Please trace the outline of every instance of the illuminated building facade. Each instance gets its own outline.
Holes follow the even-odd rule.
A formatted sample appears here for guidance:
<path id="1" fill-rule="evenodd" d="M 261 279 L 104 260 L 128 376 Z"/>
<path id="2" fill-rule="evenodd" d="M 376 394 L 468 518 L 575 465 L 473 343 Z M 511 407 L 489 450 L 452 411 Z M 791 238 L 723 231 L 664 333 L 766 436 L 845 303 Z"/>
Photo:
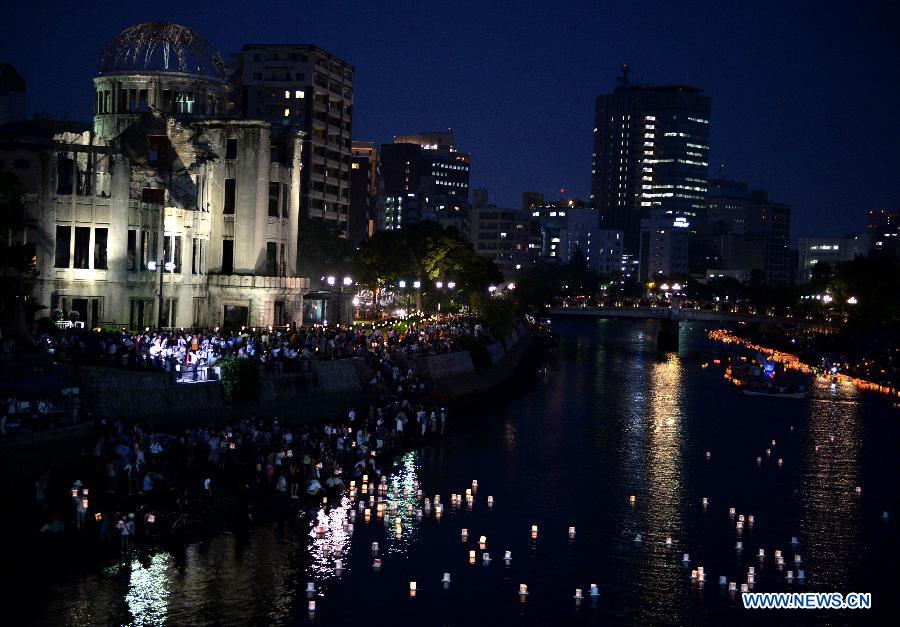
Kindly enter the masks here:
<path id="1" fill-rule="evenodd" d="M 689 228 L 703 208 L 707 187 L 710 99 L 699 89 L 682 85 L 662 86 L 643 86 L 629 83 L 627 65 L 613 93 L 600 95 L 596 100 L 592 176 L 591 204 L 599 209 L 602 228 L 623 231 L 625 252 L 633 255 L 642 252 L 642 220 L 646 220 L 648 230 L 683 217 Z M 660 248 L 680 253 L 681 235 Z M 680 258 L 663 263 L 667 267 L 681 267 Z M 641 275 L 653 274 L 647 269 L 642 269 Z M 654 261 L 657 271 L 660 263 Z"/>
<path id="2" fill-rule="evenodd" d="M 144 23 L 125 30 L 103 50 L 95 86 L 93 130 L 43 135 L 13 129 L 0 138 L 3 153 L 14 151 L 28 155 L 30 175 L 23 178 L 26 226 L 17 236 L 34 245 L 34 300 L 47 307 L 37 315 L 52 313 L 90 326 L 165 327 L 267 326 L 301 322 L 303 296 L 309 281 L 297 276 L 299 204 L 302 134 L 296 131 L 273 142 L 269 122 L 227 117 L 224 63 L 209 43 L 187 27 L 168 23 Z"/>
<path id="3" fill-rule="evenodd" d="M 468 231 L 470 154 L 457 151 L 454 142 L 453 131 L 444 131 L 394 137 L 394 143 L 382 145 L 380 155 L 379 201 L 378 205 L 379 227 L 387 230 L 403 228 L 403 226 L 429 220 L 445 226 L 452 226 L 465 235 Z"/>

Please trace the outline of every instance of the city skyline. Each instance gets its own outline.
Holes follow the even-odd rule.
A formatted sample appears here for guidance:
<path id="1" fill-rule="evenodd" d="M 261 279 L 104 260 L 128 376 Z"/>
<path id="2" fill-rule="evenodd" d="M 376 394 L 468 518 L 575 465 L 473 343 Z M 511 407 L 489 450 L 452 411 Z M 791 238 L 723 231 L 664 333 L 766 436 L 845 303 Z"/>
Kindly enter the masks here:
<path id="1" fill-rule="evenodd" d="M 279 26 L 207 3 L 165 15 L 132 7 L 84 11 L 56 25 L 15 6 L 7 23 L 17 25 L 0 46 L 0 58 L 18 68 L 28 82 L 29 113 L 44 112 L 86 121 L 90 118 L 89 82 L 104 42 L 130 23 L 155 19 L 181 21 L 205 34 L 226 58 L 249 42 L 309 43 L 323 47 L 351 63 L 357 71 L 353 138 L 383 144 L 400 135 L 449 126 L 472 155 L 472 187 L 487 187 L 498 206 L 515 207 L 522 191 L 537 189 L 553 199 L 564 188 L 568 197 L 589 198 L 592 118 L 595 96 L 611 91 L 621 64 L 630 64 L 634 81 L 649 84 L 683 83 L 701 88 L 712 98 L 710 178 L 718 175 L 722 161 L 726 177 L 744 180 L 793 207 L 792 238 L 862 232 L 867 210 L 896 205 L 892 191 L 898 167 L 891 153 L 898 140 L 898 125 L 888 112 L 897 81 L 890 80 L 897 49 L 877 9 L 847 16 L 827 6 L 810 16 L 804 7 L 736 9 L 664 8 L 623 14 L 617 6 L 557 12 L 526 4 L 514 13 L 505 7 L 375 7 L 360 5 L 350 8 L 274 5 Z M 65 57 L 27 54 L 33 41 L 55 41 L 66 48 Z M 285 16 L 288 11 L 305 16 L 297 20 Z M 721 29 L 721 23 L 733 23 L 736 29 Z"/>

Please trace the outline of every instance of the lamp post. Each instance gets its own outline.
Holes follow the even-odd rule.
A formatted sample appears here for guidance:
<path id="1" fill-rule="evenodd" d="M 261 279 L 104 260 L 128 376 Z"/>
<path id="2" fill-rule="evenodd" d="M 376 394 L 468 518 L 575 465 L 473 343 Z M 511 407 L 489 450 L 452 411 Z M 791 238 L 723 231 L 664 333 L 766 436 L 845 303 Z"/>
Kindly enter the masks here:
<path id="1" fill-rule="evenodd" d="M 409 317 L 409 307 L 410 299 L 409 290 L 405 288 L 407 288 L 407 282 L 402 279 L 397 282 L 398 287 L 406 292 L 406 308 L 405 312 L 408 319 Z"/>
<path id="2" fill-rule="evenodd" d="M 342 282 L 340 289 L 340 295 L 339 310 L 342 310 L 343 308 L 343 300 L 344 288 L 352 285 L 353 279 L 348 276 L 344 276 Z M 339 316 L 342 313 L 339 311 Z M 339 323 L 341 319 L 340 317 L 339 318 Z"/>
<path id="3" fill-rule="evenodd" d="M 163 326 L 163 294 L 164 284 L 163 280 L 164 276 L 164 270 L 168 270 L 170 273 L 174 273 L 177 265 L 173 262 L 166 262 L 162 268 L 159 268 L 157 260 L 149 260 L 147 263 L 147 269 L 152 272 L 158 272 L 159 276 L 158 310 L 158 322 L 157 326 L 158 330 L 161 330 Z"/>
<path id="4" fill-rule="evenodd" d="M 334 287 L 336 283 L 336 279 L 334 275 L 330 275 L 326 278 L 326 282 L 330 288 Z M 332 296 L 332 303 L 333 301 L 333 288 L 331 292 Z M 338 316 L 338 323 L 340 319 Z M 324 320 L 327 321 L 327 318 Z"/>

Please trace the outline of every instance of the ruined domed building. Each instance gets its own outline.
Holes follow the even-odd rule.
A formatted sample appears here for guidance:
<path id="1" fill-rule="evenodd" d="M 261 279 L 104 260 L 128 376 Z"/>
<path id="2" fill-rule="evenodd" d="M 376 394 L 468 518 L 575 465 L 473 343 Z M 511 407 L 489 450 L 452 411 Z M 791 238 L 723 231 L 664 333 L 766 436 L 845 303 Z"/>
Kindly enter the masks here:
<path id="1" fill-rule="evenodd" d="M 64 315 L 94 327 L 104 325 L 183 327 L 258 327 L 302 323 L 303 296 L 309 280 L 297 276 L 301 131 L 270 133 L 270 123 L 228 114 L 226 64 L 210 43 L 191 29 L 172 23 L 144 23 L 125 29 L 103 49 L 94 83 L 94 113 L 92 129 L 59 131 L 35 121 L 7 125 L 0 130 L 0 159 L 21 168 L 14 172 L 23 183 L 25 223 L 21 236 L 33 253 L 32 298 L 46 307 L 36 315 Z"/>

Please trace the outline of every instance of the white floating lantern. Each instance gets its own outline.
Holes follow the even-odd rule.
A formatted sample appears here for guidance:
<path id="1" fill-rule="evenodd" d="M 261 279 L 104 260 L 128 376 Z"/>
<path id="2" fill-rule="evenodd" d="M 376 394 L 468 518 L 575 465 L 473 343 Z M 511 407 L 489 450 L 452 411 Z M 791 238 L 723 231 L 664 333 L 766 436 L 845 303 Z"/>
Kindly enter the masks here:
<path id="1" fill-rule="evenodd" d="M 629 498 L 630 503 L 633 504 L 636 502 L 636 497 L 635 495 L 631 495 Z"/>
<path id="2" fill-rule="evenodd" d="M 381 568 L 382 564 L 382 560 L 380 558 L 376 558 L 373 562 L 373 568 L 377 570 Z"/>
<path id="3" fill-rule="evenodd" d="M 593 583 L 591 584 L 590 585 L 590 596 L 594 597 L 599 596 L 599 590 L 597 584 Z"/>
<path id="4" fill-rule="evenodd" d="M 670 537 L 666 537 L 665 542 L 665 543 L 667 547 L 671 547 L 672 543 L 672 538 Z"/>
<path id="5" fill-rule="evenodd" d="M 504 558 L 507 562 L 508 561 L 512 559 L 511 552 L 510 550 L 506 550 L 504 554 Z"/>
<path id="6" fill-rule="evenodd" d="M 308 603 L 308 611 L 311 613 L 315 613 L 316 609 L 316 601 L 314 600 L 309 600 Z"/>
<path id="7" fill-rule="evenodd" d="M 494 500 L 493 496 L 488 496 L 487 499 L 487 503 L 488 507 L 492 507 L 494 504 Z"/>
<path id="8" fill-rule="evenodd" d="M 734 516 L 736 512 L 735 508 L 734 507 L 730 507 L 729 510 L 729 514 L 730 516 Z"/>
<path id="9" fill-rule="evenodd" d="M 417 583 L 414 581 L 410 581 L 409 584 L 409 588 L 410 592 L 415 592 L 417 589 Z"/>
<path id="10" fill-rule="evenodd" d="M 443 575 L 442 579 L 442 583 L 447 584 L 451 583 L 451 577 L 449 572 L 445 572 Z"/>
<path id="11" fill-rule="evenodd" d="M 315 593 L 315 583 L 313 582 L 308 582 L 306 590 L 307 593 Z"/>
<path id="12" fill-rule="evenodd" d="M 466 528 L 462 528 L 461 531 L 461 540 L 466 541 L 468 537 L 468 531 Z"/>
<path id="13" fill-rule="evenodd" d="M 524 596 L 528 594 L 528 591 L 527 584 L 521 583 L 523 584 L 519 584 L 519 594 L 520 596 Z"/>
<path id="14" fill-rule="evenodd" d="M 583 599 L 583 594 L 582 589 L 578 588 L 576 588 L 574 597 L 577 601 Z"/>
<path id="15" fill-rule="evenodd" d="M 574 526 L 570 526 L 568 529 L 568 534 L 570 538 L 574 537 L 576 532 L 576 530 Z"/>

